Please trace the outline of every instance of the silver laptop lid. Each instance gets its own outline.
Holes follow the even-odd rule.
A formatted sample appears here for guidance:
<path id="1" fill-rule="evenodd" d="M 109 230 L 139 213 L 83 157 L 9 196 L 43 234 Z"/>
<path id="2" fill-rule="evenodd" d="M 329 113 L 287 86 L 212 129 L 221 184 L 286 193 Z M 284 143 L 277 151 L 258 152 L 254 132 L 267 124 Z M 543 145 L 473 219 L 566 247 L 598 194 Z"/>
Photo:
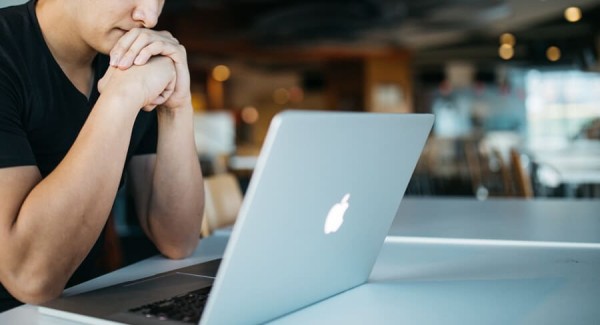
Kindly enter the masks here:
<path id="1" fill-rule="evenodd" d="M 389 114 L 303 111 L 286 111 L 276 116 L 272 121 L 239 215 L 233 230 L 200 324 L 263 323 L 366 282 L 396 212 L 433 123 L 433 116 L 428 114 Z"/>

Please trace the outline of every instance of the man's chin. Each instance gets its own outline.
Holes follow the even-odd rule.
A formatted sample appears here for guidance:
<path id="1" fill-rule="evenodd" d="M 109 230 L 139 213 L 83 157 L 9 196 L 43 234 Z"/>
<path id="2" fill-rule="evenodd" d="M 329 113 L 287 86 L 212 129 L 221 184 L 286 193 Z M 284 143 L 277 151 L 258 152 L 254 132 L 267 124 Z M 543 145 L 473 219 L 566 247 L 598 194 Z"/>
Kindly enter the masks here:
<path id="1" fill-rule="evenodd" d="M 100 48 L 95 48 L 96 52 L 100 53 L 98 54 L 109 55 L 111 50 L 112 49 L 108 48 L 102 47 Z"/>
<path id="2" fill-rule="evenodd" d="M 113 29 L 107 36 L 105 41 L 96 49 L 98 52 L 103 54 L 108 55 L 113 48 L 121 38 L 124 34 L 125 36 L 126 31 L 119 29 Z"/>
<path id="3" fill-rule="evenodd" d="M 100 53 L 105 55 L 109 55 L 114 46 L 117 44 L 118 39 L 115 40 L 111 39 L 109 40 L 111 41 L 107 41 L 100 44 L 95 48 L 96 51 Z"/>

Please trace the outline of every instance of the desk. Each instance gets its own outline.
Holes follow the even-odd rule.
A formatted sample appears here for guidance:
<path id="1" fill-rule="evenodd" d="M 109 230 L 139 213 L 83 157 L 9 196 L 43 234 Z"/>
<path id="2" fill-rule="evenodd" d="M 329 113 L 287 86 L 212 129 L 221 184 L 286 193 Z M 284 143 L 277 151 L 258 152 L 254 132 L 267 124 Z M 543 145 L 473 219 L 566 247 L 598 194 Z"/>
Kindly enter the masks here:
<path id="1" fill-rule="evenodd" d="M 274 324 L 497 324 L 600 324 L 600 309 L 597 302 L 600 297 L 600 249 L 584 249 L 528 247 L 428 244 L 397 241 L 389 241 L 384 245 L 368 283 L 277 320 Z"/>
<path id="2" fill-rule="evenodd" d="M 482 201 L 466 198 L 405 197 L 402 202 L 389 234 L 395 236 L 424 238 L 423 240 L 440 238 L 470 240 L 475 244 L 479 239 L 505 241 L 532 241 L 541 242 L 545 245 L 568 245 L 572 243 L 597 245 L 600 249 L 600 200 L 586 199 L 538 199 L 532 200 L 495 198 Z"/>
<path id="3" fill-rule="evenodd" d="M 228 238 L 227 236 L 213 236 L 202 240 L 192 256 L 183 260 L 169 260 L 161 256 L 155 256 L 78 285 L 65 290 L 64 294 L 68 296 L 108 286 L 127 281 L 130 281 L 175 269 L 219 258 L 223 255 Z M 38 325 L 36 324 L 51 325 L 74 325 L 80 323 L 54 318 L 39 314 L 36 306 L 28 305 L 23 305 L 0 314 L 0 324 Z"/>
<path id="4" fill-rule="evenodd" d="M 395 222 L 377 260 L 368 283 L 274 321 L 275 324 L 334 323 L 375 323 L 462 324 L 475 323 L 496 324 L 519 323 L 548 324 L 587 324 L 600 323 L 600 308 L 596 308 L 600 295 L 600 217 L 597 203 L 592 201 L 550 201 L 491 200 L 482 202 L 460 199 L 407 198 L 403 202 Z M 193 264 L 221 256 L 227 241 L 227 236 L 217 235 L 203 240 L 192 257 L 181 261 L 170 261 L 160 257 L 154 257 L 64 291 L 69 295 Z M 25 305 L 0 314 L 0 324 L 74 324 L 38 314 L 35 306 Z M 532 227 L 546 215 L 555 220 L 538 232 Z M 563 223 L 567 229 L 580 229 L 578 234 L 566 235 L 557 227 Z M 532 225 L 524 231 L 513 228 L 521 223 Z M 440 241 L 432 240 L 438 237 L 446 238 Z"/>

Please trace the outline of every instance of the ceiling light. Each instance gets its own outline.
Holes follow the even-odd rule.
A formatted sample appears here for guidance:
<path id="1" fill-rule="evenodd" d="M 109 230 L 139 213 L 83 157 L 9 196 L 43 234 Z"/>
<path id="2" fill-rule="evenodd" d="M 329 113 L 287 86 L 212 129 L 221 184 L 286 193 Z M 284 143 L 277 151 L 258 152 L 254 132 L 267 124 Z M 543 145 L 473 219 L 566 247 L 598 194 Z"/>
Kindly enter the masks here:
<path id="1" fill-rule="evenodd" d="M 580 8 L 576 7 L 570 7 L 566 9 L 565 8 L 564 15 L 565 19 L 570 22 L 576 22 L 580 20 L 582 16 L 582 14 Z"/>
<path id="2" fill-rule="evenodd" d="M 510 33 L 503 33 L 500 37 L 500 44 L 503 45 L 505 44 L 511 46 L 515 46 L 516 43 L 516 39 L 514 35 Z"/>
<path id="3" fill-rule="evenodd" d="M 546 55 L 549 61 L 555 62 L 559 60 L 561 57 L 561 52 L 559 48 L 555 46 L 551 46 L 547 49 L 546 54 Z"/>
<path id="4" fill-rule="evenodd" d="M 513 58 L 514 56 L 514 48 L 510 45 L 506 44 L 502 44 L 499 49 L 498 52 L 499 56 L 503 59 L 505 60 L 509 60 Z"/>

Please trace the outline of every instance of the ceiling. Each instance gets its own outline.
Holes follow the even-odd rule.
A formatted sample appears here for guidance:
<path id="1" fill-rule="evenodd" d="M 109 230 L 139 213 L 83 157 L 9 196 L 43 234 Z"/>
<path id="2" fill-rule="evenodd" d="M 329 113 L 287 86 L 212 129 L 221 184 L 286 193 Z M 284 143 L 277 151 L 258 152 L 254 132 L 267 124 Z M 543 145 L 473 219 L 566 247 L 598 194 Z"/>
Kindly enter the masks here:
<path id="1" fill-rule="evenodd" d="M 509 31 L 517 37 L 514 64 L 542 64 L 545 50 L 550 45 L 557 45 L 564 49 L 566 63 L 580 64 L 584 57 L 597 61 L 600 44 L 600 0 L 166 0 L 164 11 L 157 28 L 170 30 L 188 49 L 188 54 L 194 61 L 206 58 L 224 58 L 262 61 L 267 62 L 348 58 L 410 54 L 418 66 L 437 65 L 450 60 L 469 60 L 483 64 L 498 63 L 498 35 Z M 575 5 L 583 9 L 583 19 L 576 23 L 568 23 L 563 17 L 564 8 Z M 22 3 L 27 0 L 2 0 L 0 7 Z"/>
<path id="2" fill-rule="evenodd" d="M 308 0 L 167 0 L 159 27 L 171 30 L 189 50 L 191 56 L 266 57 L 271 59 L 349 57 L 387 54 L 405 51 L 413 54 L 419 64 L 437 64 L 441 61 L 461 58 L 483 61 L 498 61 L 498 36 L 504 32 L 513 32 L 517 38 L 516 51 L 522 62 L 536 60 L 536 46 L 544 49 L 551 43 L 564 43 L 569 47 L 595 48 L 600 18 L 600 0 L 578 0 L 570 1 L 546 0 Z M 583 19 L 577 23 L 568 23 L 563 17 L 564 8 L 572 5 L 578 5 L 583 10 Z"/>

